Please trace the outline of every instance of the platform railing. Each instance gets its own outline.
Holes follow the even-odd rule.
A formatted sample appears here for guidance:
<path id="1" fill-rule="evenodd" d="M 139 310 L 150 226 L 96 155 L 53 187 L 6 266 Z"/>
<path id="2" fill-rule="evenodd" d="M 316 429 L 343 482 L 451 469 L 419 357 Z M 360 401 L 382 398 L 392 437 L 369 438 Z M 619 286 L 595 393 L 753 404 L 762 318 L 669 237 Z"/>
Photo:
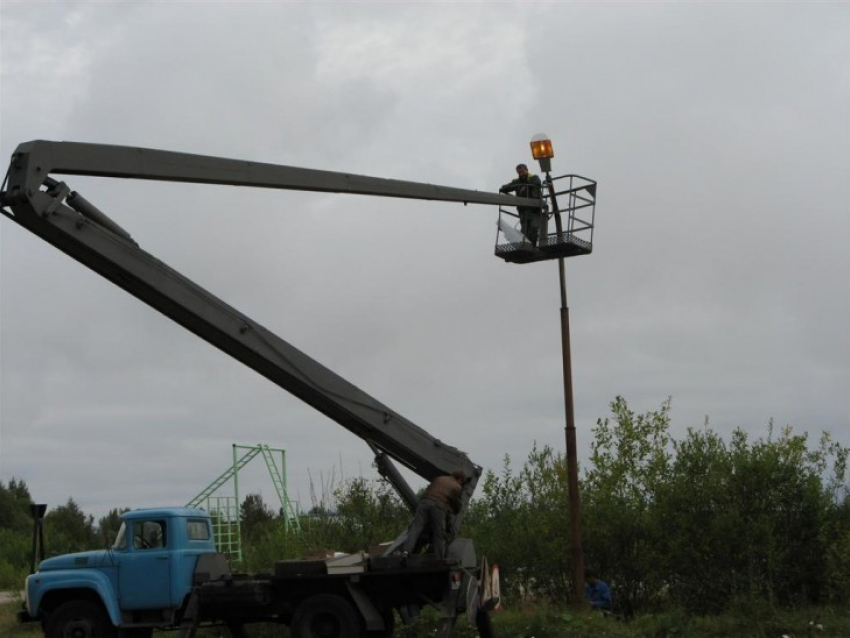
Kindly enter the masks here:
<path id="1" fill-rule="evenodd" d="M 542 210 L 541 233 L 536 246 L 523 236 L 515 226 L 518 214 L 503 206 L 499 206 L 499 224 L 496 237 L 495 255 L 508 262 L 527 263 L 563 257 L 584 255 L 592 253 L 593 233 L 595 223 L 596 181 L 573 173 L 544 180 L 542 194 L 545 205 Z M 555 224 L 553 217 L 561 214 L 561 231 L 549 232 Z M 554 209 L 555 202 L 558 208 Z"/>

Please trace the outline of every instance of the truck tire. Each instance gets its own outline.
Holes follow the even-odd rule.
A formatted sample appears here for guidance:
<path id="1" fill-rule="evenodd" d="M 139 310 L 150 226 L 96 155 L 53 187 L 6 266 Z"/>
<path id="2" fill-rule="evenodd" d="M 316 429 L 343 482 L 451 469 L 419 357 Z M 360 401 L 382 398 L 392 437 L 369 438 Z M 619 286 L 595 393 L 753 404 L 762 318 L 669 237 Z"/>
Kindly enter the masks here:
<path id="1" fill-rule="evenodd" d="M 47 618 L 44 631 L 46 638 L 113 638 L 117 637 L 117 631 L 100 605 L 96 603 L 84 600 L 77 600 L 64 603 L 55 609 Z"/>
<path id="2" fill-rule="evenodd" d="M 327 594 L 320 594 L 311 597 L 302 602 L 297 608 L 293 616 L 291 627 L 293 638 L 360 638 L 362 634 L 361 619 L 353 607 L 343 597 Z"/>

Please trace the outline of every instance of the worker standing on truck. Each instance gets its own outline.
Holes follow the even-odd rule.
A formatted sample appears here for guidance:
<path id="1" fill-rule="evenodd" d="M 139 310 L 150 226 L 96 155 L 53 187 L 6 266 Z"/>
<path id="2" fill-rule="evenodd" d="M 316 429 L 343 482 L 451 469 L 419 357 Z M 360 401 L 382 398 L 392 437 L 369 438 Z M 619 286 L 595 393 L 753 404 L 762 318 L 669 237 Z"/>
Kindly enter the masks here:
<path id="1" fill-rule="evenodd" d="M 537 199 L 541 197 L 541 191 L 542 185 L 539 177 L 530 173 L 527 166 L 521 163 L 516 166 L 518 177 L 499 189 L 501 193 L 515 192 L 518 197 Z M 541 224 L 541 212 L 540 208 L 518 206 L 517 210 L 519 215 L 521 231 L 532 244 L 537 245 Z"/>
<path id="2" fill-rule="evenodd" d="M 465 473 L 461 470 L 456 470 L 450 475 L 438 476 L 429 484 L 418 504 L 406 539 L 402 549 L 405 556 L 414 551 L 420 538 L 427 529 L 430 533 L 430 542 L 433 553 L 439 558 L 446 558 L 449 532 L 453 516 L 460 512 L 462 501 L 462 488 L 465 481 Z"/>

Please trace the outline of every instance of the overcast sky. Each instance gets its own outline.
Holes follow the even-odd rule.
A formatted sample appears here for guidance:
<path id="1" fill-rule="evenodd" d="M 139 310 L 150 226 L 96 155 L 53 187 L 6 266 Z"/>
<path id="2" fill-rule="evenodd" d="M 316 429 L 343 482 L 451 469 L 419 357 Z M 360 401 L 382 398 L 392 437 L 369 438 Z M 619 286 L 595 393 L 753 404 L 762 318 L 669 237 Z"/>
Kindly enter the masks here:
<path id="1" fill-rule="evenodd" d="M 579 457 L 586 460 L 593 428 L 619 394 L 638 412 L 656 409 L 670 395 L 674 437 L 708 422 L 726 438 L 736 427 L 763 438 L 769 421 L 818 437 L 823 430 L 850 445 L 850 5 L 843 3 L 307 3 L 11 2 L 1 3 L 0 156 L 33 139 L 81 141 L 157 148 L 496 191 L 529 156 L 529 138 L 545 131 L 555 143 L 554 174 L 577 173 L 599 181 L 593 255 L 567 260 Z M 510 266 L 493 256 L 497 210 L 489 206 L 69 177 L 63 179 L 123 226 L 147 250 L 484 467 L 498 471 L 506 453 L 520 466 L 534 444 L 565 449 L 557 262 Z M 0 221 L 0 481 L 23 478 L 35 499 L 57 507 L 72 496 L 85 511 L 100 516 L 110 508 L 184 504 L 229 466 L 233 444 L 286 448 L 291 498 L 310 508 L 310 477 L 317 493 L 341 477 L 375 477 L 368 448 L 358 438 L 10 221 Z M 275 501 L 261 462 L 239 486 Z"/>

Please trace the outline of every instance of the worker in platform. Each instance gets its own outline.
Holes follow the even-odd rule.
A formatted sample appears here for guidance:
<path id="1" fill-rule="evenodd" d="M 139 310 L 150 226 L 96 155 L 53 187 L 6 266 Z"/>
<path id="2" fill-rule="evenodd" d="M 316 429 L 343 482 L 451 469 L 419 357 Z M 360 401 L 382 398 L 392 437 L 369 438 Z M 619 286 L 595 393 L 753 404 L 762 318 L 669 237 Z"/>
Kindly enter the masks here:
<path id="1" fill-rule="evenodd" d="M 456 470 L 450 475 L 438 476 L 429 484 L 418 504 L 406 539 L 402 548 L 403 555 L 407 556 L 415 550 L 425 532 L 429 532 L 432 552 L 439 558 L 446 557 L 449 536 L 453 518 L 461 509 L 463 484 L 466 476 L 462 470 Z"/>
<path id="2" fill-rule="evenodd" d="M 542 185 L 539 177 L 530 173 L 526 164 L 517 164 L 516 169 L 518 177 L 499 189 L 501 193 L 513 192 L 519 197 L 540 199 Z M 521 231 L 532 244 L 537 245 L 541 226 L 541 208 L 518 206 L 517 210 L 519 215 Z"/>

